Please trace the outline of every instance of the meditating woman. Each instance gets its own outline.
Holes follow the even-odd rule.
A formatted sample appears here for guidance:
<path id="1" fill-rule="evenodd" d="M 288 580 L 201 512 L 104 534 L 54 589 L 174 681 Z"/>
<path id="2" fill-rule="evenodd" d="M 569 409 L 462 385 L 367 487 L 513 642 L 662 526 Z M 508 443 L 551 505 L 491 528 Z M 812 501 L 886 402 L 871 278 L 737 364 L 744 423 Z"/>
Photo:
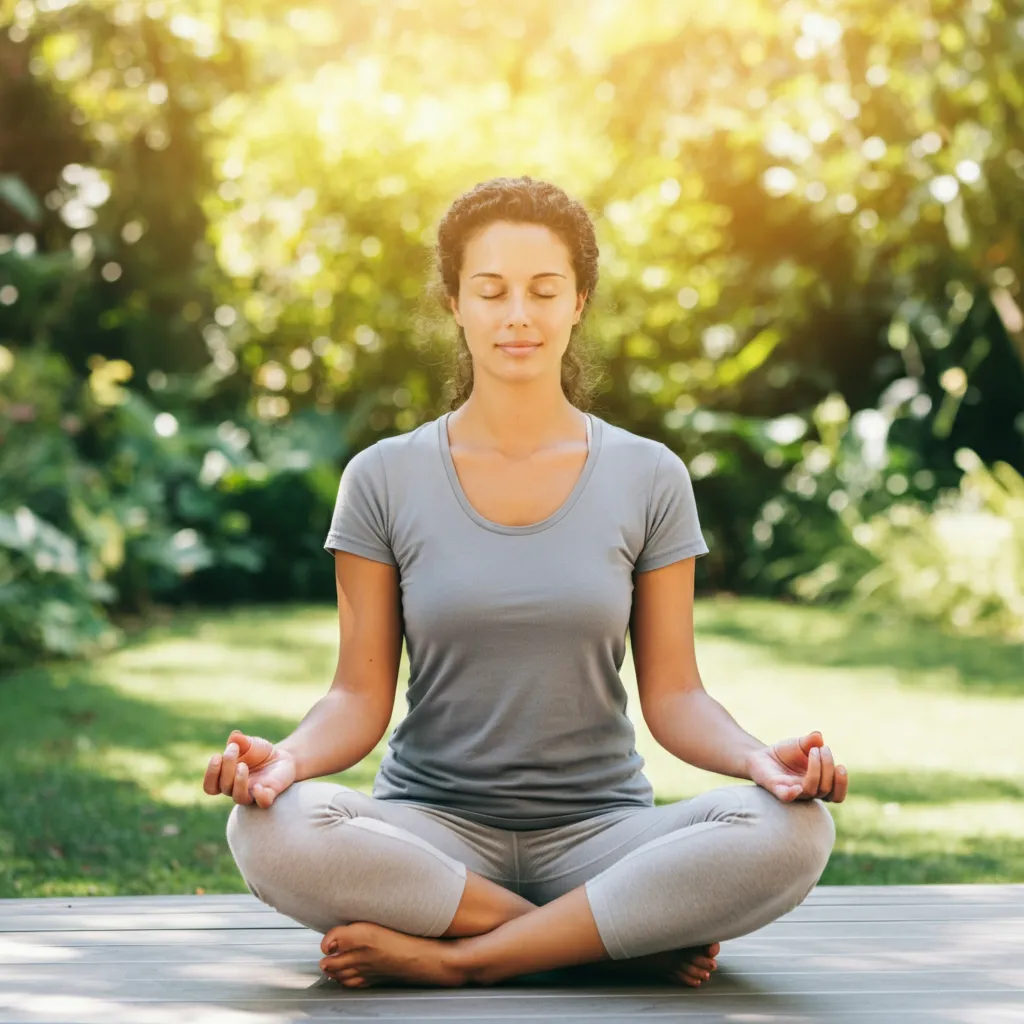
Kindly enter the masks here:
<path id="1" fill-rule="evenodd" d="M 817 732 L 769 745 L 748 735 L 704 688 L 695 657 L 692 614 L 695 558 L 706 553 L 687 466 L 671 449 L 585 411 L 589 381 L 577 334 L 598 280 L 598 247 L 585 207 L 551 184 L 524 177 L 485 181 L 457 199 L 441 222 L 436 252 L 439 280 L 458 328 L 460 349 L 450 411 L 408 432 L 381 440 L 352 457 L 343 472 L 325 548 L 334 553 L 341 648 L 332 684 L 292 734 L 277 743 L 233 731 L 224 752 L 210 759 L 203 789 L 233 797 L 227 840 L 243 878 L 257 898 L 323 935 L 321 970 L 349 988 L 399 983 L 455 986 L 592 963 L 694 986 L 710 978 L 722 941 L 756 930 L 800 904 L 822 875 L 836 835 L 827 802 L 844 800 L 848 779 Z M 683 762 L 747 782 L 657 807 L 635 741 L 620 674 L 628 628 L 643 716 L 655 740 Z M 392 716 L 403 636 L 409 661 L 408 712 L 394 730 L 370 795 L 317 779 L 357 765 L 383 738 Z"/>

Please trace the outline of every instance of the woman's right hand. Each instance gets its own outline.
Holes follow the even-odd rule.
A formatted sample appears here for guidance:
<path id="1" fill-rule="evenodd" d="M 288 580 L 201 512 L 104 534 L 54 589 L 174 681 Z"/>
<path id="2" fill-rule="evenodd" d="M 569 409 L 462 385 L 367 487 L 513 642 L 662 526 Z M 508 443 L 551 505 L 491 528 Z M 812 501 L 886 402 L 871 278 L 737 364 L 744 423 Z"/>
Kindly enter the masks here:
<path id="1" fill-rule="evenodd" d="M 230 795 L 237 804 L 256 804 L 264 809 L 270 807 L 278 795 L 296 780 L 296 768 L 293 756 L 264 738 L 248 735 L 234 729 L 229 736 L 224 754 L 216 754 L 211 757 L 203 781 L 204 792 L 210 795 Z"/>

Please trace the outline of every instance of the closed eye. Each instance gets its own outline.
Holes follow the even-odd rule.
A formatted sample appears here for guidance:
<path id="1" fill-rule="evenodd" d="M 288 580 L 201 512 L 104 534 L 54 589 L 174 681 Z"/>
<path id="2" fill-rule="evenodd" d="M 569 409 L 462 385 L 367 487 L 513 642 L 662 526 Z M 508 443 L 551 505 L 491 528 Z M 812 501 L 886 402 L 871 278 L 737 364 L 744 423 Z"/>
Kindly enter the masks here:
<path id="1" fill-rule="evenodd" d="M 542 299 L 552 299 L 558 296 L 554 295 L 547 295 L 535 294 L 534 297 Z M 497 299 L 504 297 L 503 295 L 499 295 L 489 296 L 480 296 L 486 300 L 490 300 Z"/>

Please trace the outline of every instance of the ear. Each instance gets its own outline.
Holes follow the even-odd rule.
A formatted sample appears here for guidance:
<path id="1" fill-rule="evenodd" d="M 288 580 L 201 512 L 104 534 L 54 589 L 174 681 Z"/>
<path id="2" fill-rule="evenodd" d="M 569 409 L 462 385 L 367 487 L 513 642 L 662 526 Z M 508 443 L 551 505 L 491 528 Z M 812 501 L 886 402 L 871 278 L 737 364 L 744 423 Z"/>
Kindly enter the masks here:
<path id="1" fill-rule="evenodd" d="M 449 305 L 454 315 L 456 322 L 459 326 L 463 326 L 460 317 L 457 300 L 453 297 L 449 297 Z"/>
<path id="2" fill-rule="evenodd" d="M 587 297 L 588 293 L 586 290 L 577 295 L 577 300 L 574 321 L 574 323 L 578 323 L 580 319 Z"/>

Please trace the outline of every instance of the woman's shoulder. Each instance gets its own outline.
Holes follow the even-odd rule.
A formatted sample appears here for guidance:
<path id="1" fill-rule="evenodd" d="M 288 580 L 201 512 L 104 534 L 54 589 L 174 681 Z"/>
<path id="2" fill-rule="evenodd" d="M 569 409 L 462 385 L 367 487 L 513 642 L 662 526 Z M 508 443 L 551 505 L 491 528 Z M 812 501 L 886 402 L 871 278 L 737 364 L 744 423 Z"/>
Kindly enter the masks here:
<path id="1" fill-rule="evenodd" d="M 662 442 L 637 433 L 596 416 L 602 423 L 602 446 L 618 453 L 629 459 L 652 465 L 656 464 L 664 452 L 669 450 Z"/>
<path id="2" fill-rule="evenodd" d="M 418 457 L 428 450 L 437 448 L 438 417 L 405 432 L 381 438 L 362 450 L 366 452 L 371 451 L 389 465 L 394 461 Z"/>
<path id="3" fill-rule="evenodd" d="M 383 493 L 399 493 L 412 484 L 422 487 L 425 468 L 433 465 L 433 457 L 438 451 L 438 417 L 405 432 L 380 438 L 351 456 L 346 467 L 346 473 Z"/>

